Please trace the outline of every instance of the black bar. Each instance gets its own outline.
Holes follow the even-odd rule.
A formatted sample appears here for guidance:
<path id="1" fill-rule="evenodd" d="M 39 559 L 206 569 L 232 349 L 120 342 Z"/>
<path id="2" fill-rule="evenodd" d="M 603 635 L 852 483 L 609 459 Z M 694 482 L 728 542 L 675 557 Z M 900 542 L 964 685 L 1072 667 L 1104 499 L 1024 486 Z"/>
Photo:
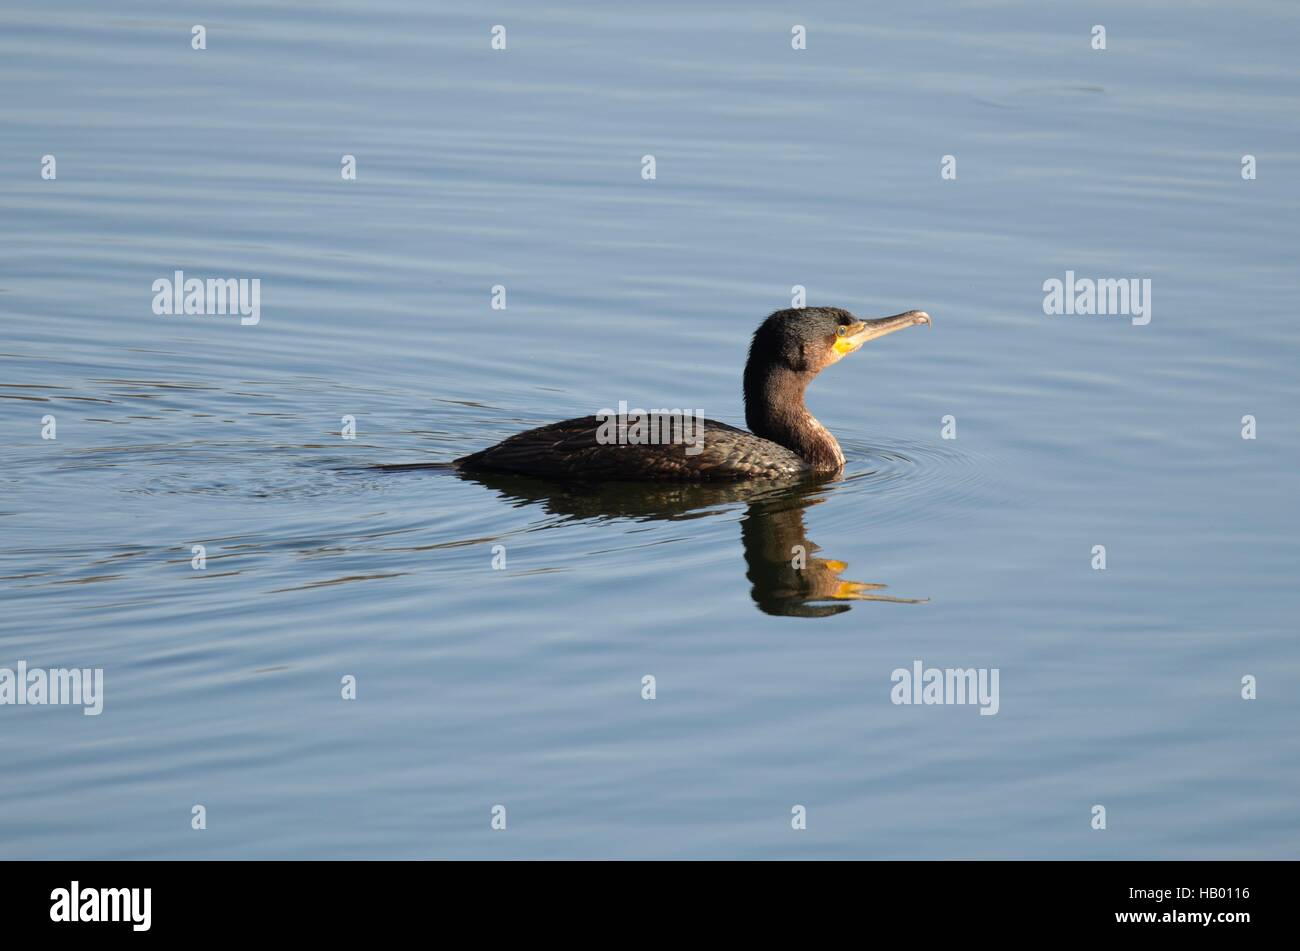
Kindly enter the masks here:
<path id="1" fill-rule="evenodd" d="M 624 936 L 657 934 L 667 941 L 665 927 L 699 920 L 760 933 L 777 919 L 789 925 L 823 925 L 838 921 L 860 936 L 905 926 L 919 938 L 1036 935 L 1088 936 L 1197 937 L 1229 942 L 1256 928 L 1286 922 L 1280 904 L 1295 870 L 1291 862 L 874 862 L 744 863 L 526 862 L 57 862 L 9 863 L 1 866 L 0 915 L 7 939 L 29 934 L 85 940 L 153 935 L 171 939 L 283 935 L 330 940 L 401 932 L 424 925 L 474 924 L 484 938 L 508 926 L 534 925 L 534 940 L 557 928 L 565 934 L 622 925 Z M 70 899 L 74 880 L 86 912 L 100 908 L 101 889 L 139 889 L 130 905 L 120 892 L 109 893 L 106 908 L 121 907 L 118 922 L 53 921 L 62 892 Z M 148 929 L 143 930 L 143 894 L 149 888 Z"/>

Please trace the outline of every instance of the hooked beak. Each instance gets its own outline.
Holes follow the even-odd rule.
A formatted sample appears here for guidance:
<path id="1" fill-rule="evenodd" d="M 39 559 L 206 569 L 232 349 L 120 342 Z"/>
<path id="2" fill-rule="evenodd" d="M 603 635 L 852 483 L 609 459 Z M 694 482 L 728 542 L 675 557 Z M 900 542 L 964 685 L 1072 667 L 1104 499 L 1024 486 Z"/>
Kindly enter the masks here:
<path id="1" fill-rule="evenodd" d="M 837 336 L 834 346 L 836 351 L 843 355 L 854 352 L 867 342 L 889 334 L 921 323 L 932 325 L 930 316 L 923 311 L 914 310 L 887 317 L 856 322 L 844 328 L 844 335 Z"/>

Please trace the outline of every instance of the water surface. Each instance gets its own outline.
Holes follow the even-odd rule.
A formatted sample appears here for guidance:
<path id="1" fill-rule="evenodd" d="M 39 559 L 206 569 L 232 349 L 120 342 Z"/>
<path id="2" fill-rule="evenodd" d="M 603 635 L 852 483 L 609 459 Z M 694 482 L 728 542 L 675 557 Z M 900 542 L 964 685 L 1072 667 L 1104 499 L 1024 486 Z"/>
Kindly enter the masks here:
<path id="1" fill-rule="evenodd" d="M 0 706 L 0 855 L 7 857 L 862 857 L 1297 858 L 1297 732 L 1297 424 L 1300 10 L 1260 0 L 1233 4 L 1096 4 L 1086 12 L 1030 3 L 729 10 L 506 3 L 484 13 L 411 4 L 68 4 L 0 12 L 0 481 L 0 665 L 103 667 L 105 712 Z M 842 480 L 739 492 L 603 489 L 461 479 L 448 470 L 373 471 L 374 463 L 445 462 L 523 428 L 617 404 L 689 407 L 743 425 L 739 380 L 750 332 L 797 284 L 810 300 L 874 316 L 923 307 L 936 322 L 871 344 L 818 379 L 809 403 L 850 456 Z M 1152 321 L 1044 316 L 1042 282 L 1066 273 L 1152 279 Z M 195 276 L 260 278 L 262 321 L 153 314 L 151 283 L 179 269 Z M 1001 710 L 890 704 L 891 671 L 923 663 L 1000 669 Z M 813 566 L 796 575 L 779 556 L 798 544 Z M 488 49 L 494 23 L 508 27 L 507 51 Z M 789 48 L 793 23 L 808 26 L 808 50 Z M 207 50 L 190 49 L 191 24 L 207 25 Z M 1105 53 L 1088 48 L 1095 22 L 1109 31 Z M 494 804 L 508 807 L 508 830 L 489 829 Z M 1092 805 L 1107 806 L 1108 829 L 1090 829 Z M 808 808 L 808 829 L 790 829 L 792 805 Z M 1258 677 L 1258 700 L 1240 699 L 1244 675 Z M 1257 156 L 1258 179 L 1241 179 L 1242 155 Z M 342 155 L 357 157 L 356 181 L 340 178 Z M 207 830 L 190 829 L 193 805 L 207 807 Z M 956 156 L 957 180 L 940 179 L 942 156 Z M 57 156 L 57 180 L 40 178 L 44 154 Z M 1258 439 L 1241 439 L 1242 416 L 1257 418 Z"/>

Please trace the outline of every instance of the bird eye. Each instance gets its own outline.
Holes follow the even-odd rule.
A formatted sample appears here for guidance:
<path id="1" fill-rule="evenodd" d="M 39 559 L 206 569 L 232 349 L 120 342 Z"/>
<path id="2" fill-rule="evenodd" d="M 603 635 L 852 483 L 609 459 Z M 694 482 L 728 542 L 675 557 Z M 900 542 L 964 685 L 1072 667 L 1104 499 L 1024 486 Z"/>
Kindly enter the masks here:
<path id="1" fill-rule="evenodd" d="M 847 327 L 844 325 L 837 325 L 836 335 L 839 337 L 844 337 L 847 332 Z"/>

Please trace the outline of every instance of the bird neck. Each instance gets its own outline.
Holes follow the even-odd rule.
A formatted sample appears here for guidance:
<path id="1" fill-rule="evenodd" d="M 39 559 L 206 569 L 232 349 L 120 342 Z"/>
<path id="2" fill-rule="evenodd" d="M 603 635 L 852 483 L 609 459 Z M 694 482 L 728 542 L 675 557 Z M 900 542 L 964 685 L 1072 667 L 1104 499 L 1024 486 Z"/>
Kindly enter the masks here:
<path id="1" fill-rule="evenodd" d="M 844 467 L 845 457 L 836 439 L 811 413 L 805 405 L 804 393 L 815 374 L 795 371 L 783 367 L 746 368 L 745 379 L 746 422 L 751 432 L 785 447 L 799 455 L 815 472 L 836 472 Z"/>

